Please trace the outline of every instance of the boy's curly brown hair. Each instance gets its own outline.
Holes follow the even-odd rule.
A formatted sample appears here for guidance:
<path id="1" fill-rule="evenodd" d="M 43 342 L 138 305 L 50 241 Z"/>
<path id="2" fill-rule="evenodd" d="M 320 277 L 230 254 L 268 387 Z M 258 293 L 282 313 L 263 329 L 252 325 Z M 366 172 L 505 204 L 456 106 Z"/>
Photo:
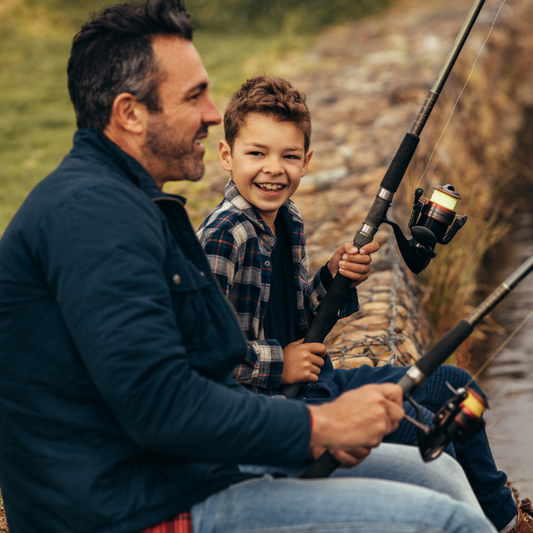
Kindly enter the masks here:
<path id="1" fill-rule="evenodd" d="M 273 116 L 276 120 L 294 122 L 304 135 L 305 153 L 309 149 L 311 136 L 311 118 L 306 102 L 306 97 L 292 86 L 290 82 L 283 78 L 271 76 L 261 75 L 249 79 L 233 94 L 224 114 L 224 122 L 225 138 L 231 149 L 246 118 L 249 113 L 259 113 Z"/>

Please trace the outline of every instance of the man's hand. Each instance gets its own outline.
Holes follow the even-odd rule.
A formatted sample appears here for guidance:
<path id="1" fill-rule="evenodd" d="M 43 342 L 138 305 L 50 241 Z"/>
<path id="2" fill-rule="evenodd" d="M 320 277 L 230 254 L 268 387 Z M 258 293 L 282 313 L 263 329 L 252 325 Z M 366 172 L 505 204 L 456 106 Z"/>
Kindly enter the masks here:
<path id="1" fill-rule="evenodd" d="M 329 451 L 341 464 L 341 468 L 351 468 L 362 462 L 371 452 L 371 448 L 362 446 L 347 450 L 341 450 L 330 448 Z M 312 458 L 317 459 L 325 452 L 329 450 L 324 447 L 312 447 L 310 450 L 310 454 Z"/>
<path id="2" fill-rule="evenodd" d="M 303 343 L 303 338 L 297 341 L 288 345 L 283 351 L 283 370 L 281 380 L 282 385 L 306 382 L 316 382 L 323 366 L 326 355 L 326 347 L 320 343 Z"/>
<path id="3" fill-rule="evenodd" d="M 351 287 L 355 287 L 367 279 L 370 273 L 370 264 L 372 260 L 370 255 L 379 249 L 379 244 L 376 242 L 371 242 L 359 250 L 352 243 L 347 243 L 337 249 L 330 260 L 327 265 L 328 269 L 333 277 L 339 272 L 346 277 L 353 280 Z"/>
<path id="4" fill-rule="evenodd" d="M 402 406 L 403 400 L 403 391 L 398 385 L 390 383 L 366 385 L 344 393 L 332 402 L 319 405 L 307 405 L 313 417 L 313 428 L 310 443 L 311 447 L 325 447 L 332 451 L 341 450 L 348 453 L 360 447 L 371 448 L 377 447 L 381 442 L 384 436 L 396 429 L 404 414 Z"/>

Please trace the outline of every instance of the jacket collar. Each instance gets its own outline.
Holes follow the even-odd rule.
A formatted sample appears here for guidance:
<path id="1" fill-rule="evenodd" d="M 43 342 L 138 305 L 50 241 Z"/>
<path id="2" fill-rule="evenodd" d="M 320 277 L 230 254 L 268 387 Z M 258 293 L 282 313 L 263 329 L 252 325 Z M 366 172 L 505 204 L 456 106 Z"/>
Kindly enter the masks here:
<path id="1" fill-rule="evenodd" d="M 185 204 L 186 199 L 180 196 L 165 193 L 158 187 L 153 179 L 144 167 L 134 158 L 125 152 L 116 144 L 100 131 L 92 128 L 82 128 L 77 130 L 74 136 L 74 152 L 81 150 L 86 153 L 93 150 L 97 159 L 104 159 L 107 165 L 117 170 L 121 175 L 125 177 L 152 199 L 164 197 L 177 198 Z"/>

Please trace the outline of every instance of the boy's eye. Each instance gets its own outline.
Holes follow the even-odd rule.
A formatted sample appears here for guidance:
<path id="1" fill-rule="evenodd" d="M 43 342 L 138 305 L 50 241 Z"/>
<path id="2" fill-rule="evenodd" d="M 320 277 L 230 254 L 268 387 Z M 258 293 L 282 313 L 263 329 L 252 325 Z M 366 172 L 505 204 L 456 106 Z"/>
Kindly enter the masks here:
<path id="1" fill-rule="evenodd" d="M 261 152 L 257 151 L 251 151 L 250 154 L 251 155 L 255 156 L 259 156 L 264 155 Z"/>
<path id="2" fill-rule="evenodd" d="M 300 158 L 299 156 L 291 154 L 287 155 L 286 154 L 285 158 L 296 160 L 299 160 Z"/>

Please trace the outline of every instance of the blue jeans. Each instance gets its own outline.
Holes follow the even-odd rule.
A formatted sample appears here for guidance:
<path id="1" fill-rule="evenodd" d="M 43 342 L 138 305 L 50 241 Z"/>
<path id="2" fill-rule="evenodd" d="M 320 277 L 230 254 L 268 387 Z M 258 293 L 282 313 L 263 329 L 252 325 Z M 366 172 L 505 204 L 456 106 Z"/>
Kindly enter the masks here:
<path id="1" fill-rule="evenodd" d="M 306 480 L 294 479 L 302 470 L 243 466 L 242 470 L 266 475 L 234 485 L 210 497 L 192 508 L 193 533 L 301 533 L 305 532 L 326 533 L 370 532 L 377 533 L 448 533 L 495 532 L 494 528 L 484 516 L 462 470 L 456 461 L 445 455 L 432 463 L 424 464 L 420 458 L 418 450 L 414 447 L 383 444 L 361 464 L 351 469 L 338 469 L 331 478 L 319 480 Z M 285 474 L 286 478 L 274 478 L 273 473 Z"/>
<path id="2" fill-rule="evenodd" d="M 505 485 L 507 478 L 504 472 L 498 471 L 493 458 L 486 432 L 483 429 L 462 446 L 449 445 L 445 451 L 457 460 L 463 468 L 475 494 L 485 514 L 499 530 L 506 526 L 518 512 L 511 490 Z M 374 368 L 364 364 L 358 369 L 327 371 L 321 378 L 326 382 L 324 388 L 317 387 L 308 391 L 306 401 L 310 403 L 320 403 L 336 397 L 343 392 L 369 383 L 398 382 L 407 371 L 407 367 L 396 367 L 388 365 Z M 416 389 L 412 396 L 421 407 L 428 425 L 433 415 L 453 394 L 446 385 L 448 381 L 456 390 L 468 383 L 471 377 L 465 370 L 449 365 L 441 365 L 422 385 Z M 384 442 L 417 445 L 416 429 L 404 419 L 396 431 L 385 437 Z M 410 416 L 416 418 L 413 407 L 406 402 L 403 407 Z M 473 383 L 469 387 L 480 390 L 477 384 Z"/>

